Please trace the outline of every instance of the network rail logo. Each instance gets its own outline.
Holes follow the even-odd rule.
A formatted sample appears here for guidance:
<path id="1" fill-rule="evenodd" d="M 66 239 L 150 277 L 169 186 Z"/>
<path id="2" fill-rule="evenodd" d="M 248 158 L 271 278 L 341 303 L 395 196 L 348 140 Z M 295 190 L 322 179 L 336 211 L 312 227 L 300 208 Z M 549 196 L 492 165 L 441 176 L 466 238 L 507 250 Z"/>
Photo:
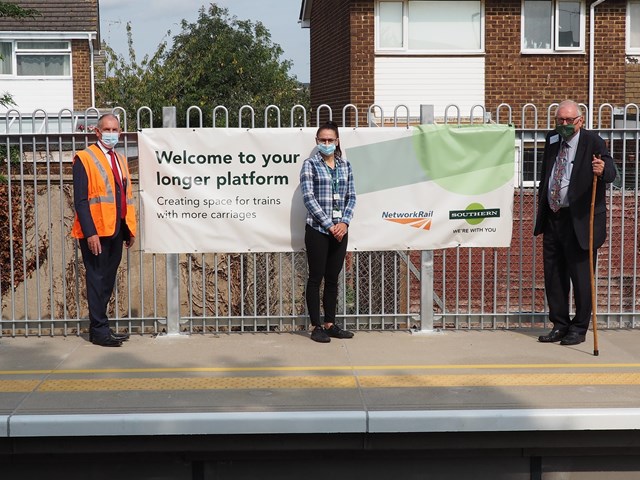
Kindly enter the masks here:
<path id="1" fill-rule="evenodd" d="M 429 211 L 424 211 L 405 212 L 394 212 L 382 211 L 382 218 L 388 221 L 413 227 L 424 230 L 430 230 L 432 224 L 433 214 L 433 210 Z"/>
<path id="2" fill-rule="evenodd" d="M 453 210 L 449 211 L 449 220 L 457 220 L 464 219 L 469 225 L 477 225 L 483 222 L 487 218 L 500 218 L 500 208 L 492 208 L 486 209 L 482 204 L 476 203 L 472 203 L 463 210 Z"/>

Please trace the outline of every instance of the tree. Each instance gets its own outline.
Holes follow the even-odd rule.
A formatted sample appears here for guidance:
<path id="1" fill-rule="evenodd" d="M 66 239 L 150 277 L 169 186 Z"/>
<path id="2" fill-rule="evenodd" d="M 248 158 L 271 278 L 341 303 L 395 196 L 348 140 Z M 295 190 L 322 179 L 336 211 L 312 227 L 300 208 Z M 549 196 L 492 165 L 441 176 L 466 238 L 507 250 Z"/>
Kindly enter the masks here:
<path id="1" fill-rule="evenodd" d="M 130 58 L 126 60 L 107 47 L 107 68 L 114 73 L 97 89 L 99 104 L 110 107 L 121 106 L 127 110 L 130 123 L 138 107 L 149 106 L 153 112 L 155 127 L 163 106 L 176 106 L 178 111 L 185 114 L 191 105 L 202 108 L 204 125 L 211 126 L 213 108 L 220 105 L 228 107 L 230 126 L 238 125 L 238 110 L 243 105 L 252 105 L 256 114 L 256 126 L 264 125 L 263 111 L 269 104 L 281 107 L 281 124 L 288 124 L 291 107 L 297 104 L 309 105 L 308 93 L 289 72 L 292 63 L 287 60 L 281 61 L 282 48 L 271 41 L 270 33 L 261 22 L 242 21 L 229 16 L 227 9 L 211 4 L 208 9 L 201 7 L 196 23 L 181 22 L 181 33 L 173 37 L 173 45 L 169 49 L 166 42 L 161 43 L 153 57 L 146 56 L 138 64 L 133 47 L 131 25 L 127 25 Z M 217 125 L 224 125 L 225 116 L 221 113 L 216 116 Z M 183 127 L 186 123 L 185 116 L 178 114 L 178 124 Z M 269 125 L 275 125 L 275 111 L 269 120 Z M 199 121 L 194 115 L 191 123 Z M 250 125 L 245 117 L 243 125 Z"/>
<path id="2" fill-rule="evenodd" d="M 37 10 L 29 8 L 23 8 L 11 3 L 4 2 L 0 2 L 0 18 L 19 18 L 34 17 L 40 13 Z M 12 96 L 7 92 L 0 94 L 0 107 L 6 107 L 15 105 Z M 0 54 L 0 61 L 3 58 Z"/>
<path id="3" fill-rule="evenodd" d="M 19 18 L 34 17 L 39 14 L 38 10 L 29 8 L 24 8 L 14 4 L 6 2 L 0 2 L 0 18 L 6 17 L 13 18 Z"/>

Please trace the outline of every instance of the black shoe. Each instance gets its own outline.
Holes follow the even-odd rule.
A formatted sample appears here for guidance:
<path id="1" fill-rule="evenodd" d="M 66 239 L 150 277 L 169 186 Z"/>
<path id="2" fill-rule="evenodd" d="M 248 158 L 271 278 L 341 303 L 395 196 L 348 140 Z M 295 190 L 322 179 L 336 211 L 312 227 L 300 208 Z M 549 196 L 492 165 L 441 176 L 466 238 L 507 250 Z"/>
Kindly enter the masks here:
<path id="1" fill-rule="evenodd" d="M 316 326 L 312 332 L 311 335 L 311 339 L 317 342 L 322 343 L 327 343 L 331 341 L 331 340 L 329 336 L 323 327 L 319 326 Z"/>
<path id="2" fill-rule="evenodd" d="M 575 332 L 568 332 L 562 339 L 560 343 L 562 345 L 577 345 L 584 342 L 585 340 L 585 335 L 581 335 Z"/>
<path id="3" fill-rule="evenodd" d="M 566 334 L 565 333 L 555 329 L 551 330 L 547 335 L 539 336 L 538 341 L 544 343 L 551 343 L 560 341 L 564 338 Z"/>
<path id="4" fill-rule="evenodd" d="M 118 341 L 122 342 L 127 341 L 130 337 L 131 336 L 127 333 L 119 333 L 111 332 L 111 338 Z M 93 336 L 91 333 L 89 336 L 89 341 L 93 343 Z"/>
<path id="5" fill-rule="evenodd" d="M 349 331 L 341 329 L 338 325 L 332 324 L 331 328 L 325 329 L 326 334 L 330 337 L 336 338 L 343 339 L 353 338 L 354 334 Z"/>
<path id="6" fill-rule="evenodd" d="M 96 345 L 107 347 L 118 347 L 122 346 L 122 341 L 116 339 L 112 337 L 107 338 L 99 340 L 97 339 L 93 339 L 92 342 L 95 346 Z"/>

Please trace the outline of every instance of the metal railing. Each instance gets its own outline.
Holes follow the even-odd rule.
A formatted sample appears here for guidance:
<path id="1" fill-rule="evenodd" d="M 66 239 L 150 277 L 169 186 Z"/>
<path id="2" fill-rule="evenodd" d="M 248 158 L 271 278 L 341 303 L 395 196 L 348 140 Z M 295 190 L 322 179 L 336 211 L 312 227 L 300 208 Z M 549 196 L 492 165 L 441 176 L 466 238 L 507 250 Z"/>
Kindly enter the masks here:
<path id="1" fill-rule="evenodd" d="M 516 116 L 523 122 L 516 129 L 516 142 L 513 239 L 510 248 L 458 248 L 433 251 L 349 252 L 340 281 L 338 305 L 338 321 L 355 330 L 518 328 L 548 326 L 543 281 L 541 239 L 532 236 L 536 204 L 536 185 L 545 134 L 552 123 L 553 105 L 545 109 L 546 121 L 534 105 L 525 105 L 515 116 L 509 105 L 500 105 L 493 115 L 477 105 L 465 116 L 456 105 L 449 105 L 445 117 L 433 121 L 453 124 L 487 122 L 493 116 L 496 122 L 511 123 Z M 7 112 L 4 134 L 0 125 L 0 295 L 1 336 L 78 335 L 88 328 L 83 266 L 76 243 L 68 236 L 73 219 L 73 199 L 70 169 L 73 153 L 95 141 L 90 129 L 99 113 L 92 108 L 79 118 L 66 111 L 51 119 L 40 111 L 38 131 L 23 123 L 18 112 Z M 123 260 L 109 311 L 115 328 L 143 334 L 176 333 L 210 333 L 240 331 L 295 331 L 307 328 L 304 297 L 307 264 L 304 252 L 276 253 L 159 255 L 142 253 L 139 241 Z M 640 125 L 637 105 L 628 105 L 622 110 L 603 104 L 598 112 L 597 131 L 607 142 L 619 169 L 619 178 L 607 189 L 608 215 L 608 241 L 600 248 L 596 275 L 599 327 L 635 328 L 640 307 L 638 216 Z M 137 126 L 155 126 L 151 111 L 146 106 L 136 111 L 136 129 L 126 126 L 122 146 L 136 181 L 137 177 Z M 388 118 L 378 105 L 369 107 L 367 128 L 415 124 L 408 108 L 400 104 Z M 265 128 L 282 127 L 279 107 L 271 106 L 264 112 Z M 307 117 L 313 117 L 300 105 L 291 109 L 291 125 L 307 126 Z M 193 106 L 186 114 L 188 128 L 203 128 L 201 110 Z M 256 113 L 246 105 L 238 115 L 241 126 L 256 127 Z M 229 112 L 223 107 L 215 107 L 212 122 L 225 118 L 229 127 Z M 317 122 L 322 114 L 334 115 L 326 104 L 316 111 Z M 343 118 L 355 110 L 356 106 L 348 105 L 340 112 Z M 121 108 L 114 113 L 127 115 Z"/>

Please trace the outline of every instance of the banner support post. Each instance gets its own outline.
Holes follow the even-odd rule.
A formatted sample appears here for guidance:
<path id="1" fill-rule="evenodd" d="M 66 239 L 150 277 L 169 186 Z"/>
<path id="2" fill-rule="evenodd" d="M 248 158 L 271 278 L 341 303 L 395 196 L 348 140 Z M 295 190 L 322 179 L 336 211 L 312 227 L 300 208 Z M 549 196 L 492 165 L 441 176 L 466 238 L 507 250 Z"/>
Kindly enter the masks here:
<path id="1" fill-rule="evenodd" d="M 166 254 L 166 295 L 167 303 L 166 336 L 180 336 L 179 328 L 180 318 L 180 298 L 179 265 L 179 255 L 174 253 Z M 163 128 L 175 128 L 177 125 L 177 112 L 176 107 L 162 107 L 162 114 Z"/>
<path id="2" fill-rule="evenodd" d="M 421 297 L 420 302 L 421 307 L 420 314 L 420 329 L 419 333 L 434 333 L 434 314 L 433 310 L 434 300 L 433 289 L 434 283 L 433 250 L 423 250 L 421 253 L 420 279 L 421 283 L 420 293 Z M 434 104 L 420 104 L 420 124 L 435 124 Z"/>

